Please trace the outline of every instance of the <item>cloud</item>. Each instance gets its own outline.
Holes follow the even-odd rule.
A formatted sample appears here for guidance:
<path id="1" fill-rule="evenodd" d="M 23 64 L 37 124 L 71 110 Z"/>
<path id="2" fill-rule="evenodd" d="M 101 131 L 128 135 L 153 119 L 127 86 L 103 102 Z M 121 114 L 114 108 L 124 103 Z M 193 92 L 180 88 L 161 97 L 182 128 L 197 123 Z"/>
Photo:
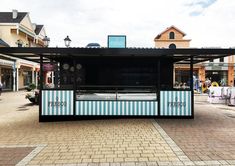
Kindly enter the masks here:
<path id="1" fill-rule="evenodd" d="M 195 1 L 188 3 L 187 2 L 185 6 L 189 8 L 189 13 L 190 11 L 189 15 L 192 16 L 198 16 L 202 14 L 203 14 L 203 12 L 217 1 L 218 0 L 195 0 Z"/>
<path id="2" fill-rule="evenodd" d="M 46 0 L 26 0 L 22 1 L 14 0 L 1 0 L 0 11 L 10 11 L 13 9 L 18 9 L 18 11 L 29 11 L 32 22 L 34 22 L 45 25 L 46 31 L 51 40 L 50 46 L 54 47 L 56 46 L 63 47 L 64 43 L 63 39 L 68 35 L 72 40 L 71 46 L 76 47 L 86 46 L 89 42 L 95 42 L 99 43 L 103 46 L 107 46 L 107 35 L 119 34 L 127 35 L 127 46 L 134 47 L 154 47 L 154 38 L 167 27 L 174 25 L 183 31 L 187 34 L 186 38 L 192 39 L 191 46 L 193 47 L 222 46 L 226 47 L 235 45 L 234 31 L 235 27 L 235 2 L 230 0 L 150 0 L 146 1 L 140 0 L 136 1 L 132 0 L 59 0 L 55 2 Z"/>
<path id="3" fill-rule="evenodd" d="M 218 0 L 196 0 L 188 4 L 188 6 L 197 6 L 197 5 L 203 8 L 207 8 L 217 1 Z"/>

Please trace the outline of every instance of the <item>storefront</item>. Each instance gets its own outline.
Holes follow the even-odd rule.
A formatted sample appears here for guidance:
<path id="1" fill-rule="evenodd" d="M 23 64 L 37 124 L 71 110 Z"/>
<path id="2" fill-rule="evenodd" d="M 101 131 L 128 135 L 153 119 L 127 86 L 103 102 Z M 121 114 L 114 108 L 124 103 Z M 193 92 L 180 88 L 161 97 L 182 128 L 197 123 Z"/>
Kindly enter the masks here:
<path id="1" fill-rule="evenodd" d="M 32 62 L 29 63 L 28 61 L 22 61 L 18 60 L 17 62 L 16 69 L 16 73 L 17 77 L 16 81 L 17 85 L 17 90 L 24 89 L 28 86 L 33 83 L 37 86 L 38 86 L 38 82 L 39 76 L 38 78 L 40 68 L 39 66 Z"/>
<path id="2" fill-rule="evenodd" d="M 227 64 L 217 64 L 213 63 L 215 64 L 207 64 L 205 68 L 206 72 L 205 70 L 205 76 L 207 80 L 208 78 L 211 82 L 215 82 L 217 83 L 221 86 L 228 86 L 228 72 L 229 74 L 228 69 L 229 71 L 228 66 Z"/>
<path id="3" fill-rule="evenodd" d="M 117 48 L 32 48 L 0 49 L 0 53 L 7 53 L 17 57 L 24 53 L 24 58 L 40 63 L 40 90 L 39 121 L 68 120 L 91 118 L 118 117 L 136 117 L 181 118 L 194 118 L 194 112 L 193 69 L 193 64 L 205 61 L 209 58 L 214 59 L 222 56 L 235 54 L 235 49 L 139 49 Z M 175 63 L 180 64 L 186 64 L 190 66 L 189 77 L 189 85 L 185 87 L 179 87 L 175 88 L 173 85 L 173 67 Z M 44 72 L 50 72 L 52 81 L 45 81 L 46 77 Z"/>
<path id="4" fill-rule="evenodd" d="M 14 61 L 7 60 L 3 59 L 0 59 L 0 78 L 1 82 L 3 85 L 3 90 L 6 91 L 11 91 L 13 90 L 14 80 Z"/>
<path id="5" fill-rule="evenodd" d="M 24 88 L 30 84 L 31 82 L 32 84 L 32 77 L 33 73 L 32 68 L 25 66 L 21 66 L 19 69 L 19 87 L 20 89 Z"/>

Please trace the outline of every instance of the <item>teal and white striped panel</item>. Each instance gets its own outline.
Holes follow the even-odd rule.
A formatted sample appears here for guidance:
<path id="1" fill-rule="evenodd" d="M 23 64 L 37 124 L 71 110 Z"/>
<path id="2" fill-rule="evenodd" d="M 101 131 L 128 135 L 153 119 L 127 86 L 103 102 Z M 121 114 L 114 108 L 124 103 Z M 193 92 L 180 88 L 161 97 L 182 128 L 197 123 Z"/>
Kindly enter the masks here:
<path id="1" fill-rule="evenodd" d="M 191 101 L 192 103 L 191 95 L 191 91 L 161 91 L 160 94 L 160 115 L 165 116 L 190 116 L 192 115 L 191 108 Z"/>
<path id="2" fill-rule="evenodd" d="M 158 115 L 158 102 L 156 101 L 84 101 L 80 100 L 82 101 L 76 101 L 76 115 L 113 115 L 117 115 L 123 116 L 127 115 L 140 116 L 154 116 Z"/>
<path id="3" fill-rule="evenodd" d="M 73 115 L 73 103 L 74 99 L 73 95 L 73 91 L 69 90 L 42 90 L 42 115 Z"/>

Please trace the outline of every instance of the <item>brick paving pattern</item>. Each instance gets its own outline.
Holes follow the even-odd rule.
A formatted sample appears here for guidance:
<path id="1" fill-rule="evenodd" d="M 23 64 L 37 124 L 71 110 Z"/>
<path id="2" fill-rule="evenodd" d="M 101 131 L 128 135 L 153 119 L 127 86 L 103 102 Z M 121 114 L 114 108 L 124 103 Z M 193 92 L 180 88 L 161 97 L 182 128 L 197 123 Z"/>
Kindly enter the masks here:
<path id="1" fill-rule="evenodd" d="M 13 104 L 6 104 L 3 106 L 12 110 L 3 110 L 0 115 L 0 145 L 8 145 L 17 144 L 22 145 L 43 144 L 47 145 L 40 153 L 31 160 L 29 164 L 57 164 L 80 163 L 87 163 L 91 162 L 95 163 L 102 162 L 130 162 L 159 161 L 166 162 L 177 161 L 179 160 L 170 147 L 155 128 L 150 120 L 146 119 L 128 120 L 129 119 L 86 121 L 63 122 L 47 123 L 38 123 L 38 107 L 30 105 L 24 97 L 25 93 L 21 92 L 18 97 L 13 95 Z M 16 110 L 11 108 L 12 105 L 16 106 Z M 6 101 L 8 97 L 3 95 Z"/>
<path id="2" fill-rule="evenodd" d="M 17 164 L 18 163 L 30 153 L 34 148 L 30 147 L 16 147 L 14 148 L 0 148 L 0 166 L 13 166 Z"/>
<path id="3" fill-rule="evenodd" d="M 33 126 L 29 129 L 24 129 L 24 133 L 20 130 L 21 126 L 15 126 L 14 129 L 8 129 L 2 132 L 9 136 L 8 138 L 1 134 L 3 136 L 0 140 L 1 144 L 11 144 L 15 143 L 26 144 L 39 143 L 43 144 L 47 142 L 47 146 L 28 164 L 55 164 L 66 163 L 109 162 L 126 162 L 149 161 L 175 161 L 179 160 L 168 145 L 152 125 L 151 121 L 147 120 L 106 120 L 104 121 L 91 121 L 71 122 L 47 123 Z"/>
<path id="4" fill-rule="evenodd" d="M 158 119 L 157 121 L 159 124 L 176 143 L 184 152 L 190 159 L 194 161 L 221 160 L 235 160 L 235 119 L 228 116 L 229 115 L 235 115 L 235 111 L 232 110 L 227 107 L 221 107 L 209 105 L 205 103 L 199 103 L 195 105 L 196 112 L 195 112 L 195 120 L 186 119 L 182 120 L 174 119 Z"/>
<path id="5" fill-rule="evenodd" d="M 24 97 L 26 92 L 19 92 L 17 93 L 4 93 L 0 98 L 0 149 L 8 147 L 15 148 L 23 147 L 24 148 L 36 148 L 17 164 L 18 166 L 25 165 L 65 165 L 69 166 L 73 165 L 84 166 L 144 166 L 167 165 L 235 165 L 234 154 L 234 118 L 230 118 L 235 111 L 221 109 L 210 105 L 205 105 L 204 109 L 199 108 L 196 104 L 195 120 L 157 120 L 160 125 L 153 119 L 127 119 L 105 120 L 82 121 L 64 122 L 38 123 L 38 106 L 30 104 Z M 224 154 L 216 158 L 209 157 L 212 153 Z M 200 159 L 199 151 L 203 153 L 203 157 L 208 156 L 209 158 Z"/>

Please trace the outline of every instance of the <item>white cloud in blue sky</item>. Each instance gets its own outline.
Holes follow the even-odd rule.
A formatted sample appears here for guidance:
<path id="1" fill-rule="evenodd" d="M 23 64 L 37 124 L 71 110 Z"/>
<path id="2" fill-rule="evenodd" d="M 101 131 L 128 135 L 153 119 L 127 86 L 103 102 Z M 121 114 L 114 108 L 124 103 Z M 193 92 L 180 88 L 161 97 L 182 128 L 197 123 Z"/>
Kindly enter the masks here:
<path id="1" fill-rule="evenodd" d="M 186 39 L 192 39 L 191 47 L 207 47 L 212 46 L 231 47 L 235 46 L 235 31 L 235 1 L 229 0 L 144 0 L 58 0 L 54 1 L 44 0 L 25 0 L 21 1 L 17 0 L 1 0 L 0 11 L 10 11 L 13 9 L 18 9 L 18 11 L 28 11 L 33 22 L 45 25 L 46 31 L 51 40 L 50 46 L 64 46 L 63 40 L 68 34 L 72 40 L 71 46 L 76 47 L 86 46 L 87 43 L 94 42 L 98 42 L 103 46 L 107 46 L 107 36 L 118 34 L 127 35 L 127 46 L 134 47 L 154 47 L 154 38 L 167 27 L 174 25 L 183 31 L 187 34 Z"/>
<path id="2" fill-rule="evenodd" d="M 204 11 L 216 2 L 218 0 L 194 0 L 194 1 L 187 4 L 188 5 L 185 5 L 189 7 L 190 15 L 191 16 L 197 16 L 202 14 L 203 12 Z"/>
<path id="3" fill-rule="evenodd" d="M 218 0 L 195 0 L 188 5 L 190 6 L 198 5 L 201 6 L 203 8 L 207 8 L 208 7 L 217 1 Z"/>

